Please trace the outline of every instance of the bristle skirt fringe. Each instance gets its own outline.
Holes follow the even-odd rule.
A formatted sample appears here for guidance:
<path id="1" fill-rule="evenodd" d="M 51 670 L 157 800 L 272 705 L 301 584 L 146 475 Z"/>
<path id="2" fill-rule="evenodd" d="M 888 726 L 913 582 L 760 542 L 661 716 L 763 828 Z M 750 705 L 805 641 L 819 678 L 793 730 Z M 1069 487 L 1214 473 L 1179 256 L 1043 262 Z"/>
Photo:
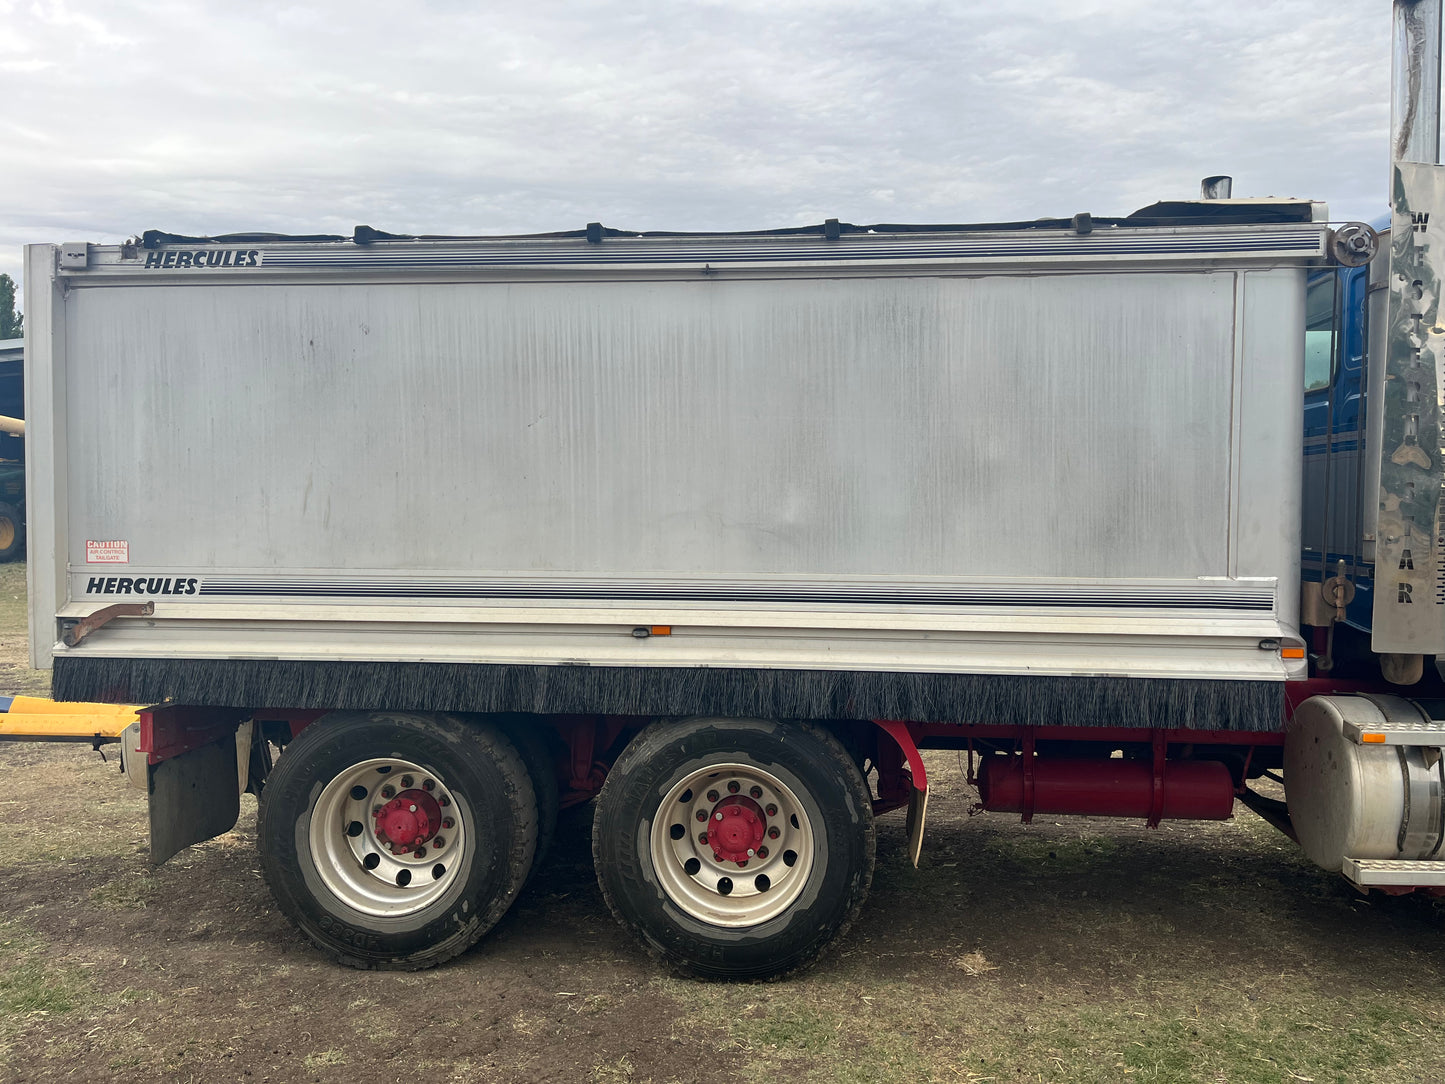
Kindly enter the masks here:
<path id="1" fill-rule="evenodd" d="M 337 709 L 675 716 L 708 714 L 779 719 L 888 719 L 951 723 L 1149 727 L 1255 731 L 1279 730 L 1283 719 L 1283 682 L 1106 677 L 1070 677 L 727 668 L 674 668 L 281 660 L 131 659 L 63 655 L 55 659 L 53 694 L 57 700 L 152 704 L 168 701 L 180 704 L 257 709 Z"/>

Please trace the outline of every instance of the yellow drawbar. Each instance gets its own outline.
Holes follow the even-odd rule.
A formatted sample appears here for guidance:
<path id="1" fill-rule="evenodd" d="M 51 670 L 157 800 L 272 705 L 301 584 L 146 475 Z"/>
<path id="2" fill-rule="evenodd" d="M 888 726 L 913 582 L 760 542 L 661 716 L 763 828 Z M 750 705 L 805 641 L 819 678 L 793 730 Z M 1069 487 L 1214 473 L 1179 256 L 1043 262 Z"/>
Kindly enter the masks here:
<path id="1" fill-rule="evenodd" d="M 16 696 L 11 701 L 8 712 L 0 713 L 0 740 L 73 741 L 92 740 L 98 742 L 118 739 L 125 728 L 137 721 L 140 706 L 73 702 L 58 702 L 42 697 Z"/>

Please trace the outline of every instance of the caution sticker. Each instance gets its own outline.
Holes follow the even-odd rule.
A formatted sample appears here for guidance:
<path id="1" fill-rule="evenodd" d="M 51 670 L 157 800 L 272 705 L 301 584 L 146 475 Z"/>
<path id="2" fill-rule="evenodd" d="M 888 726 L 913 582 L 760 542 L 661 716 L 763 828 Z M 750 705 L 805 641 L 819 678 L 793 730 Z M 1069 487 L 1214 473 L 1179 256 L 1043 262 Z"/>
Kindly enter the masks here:
<path id="1" fill-rule="evenodd" d="M 86 563 L 117 564 L 125 564 L 129 562 L 129 543 L 125 540 L 86 540 Z"/>

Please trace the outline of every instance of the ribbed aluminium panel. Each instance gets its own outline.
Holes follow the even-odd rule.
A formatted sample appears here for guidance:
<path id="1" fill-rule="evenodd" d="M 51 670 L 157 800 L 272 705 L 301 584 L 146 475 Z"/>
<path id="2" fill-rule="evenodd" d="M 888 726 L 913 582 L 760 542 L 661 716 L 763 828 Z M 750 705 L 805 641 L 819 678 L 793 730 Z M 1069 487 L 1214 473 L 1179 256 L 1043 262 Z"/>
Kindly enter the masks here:
<path id="1" fill-rule="evenodd" d="M 534 570 L 581 576 L 755 575 L 1145 579 L 1229 575 L 1235 275 L 1158 273 L 1020 277 L 668 282 L 126 286 L 72 292 L 66 306 L 72 420 L 69 561 L 78 572 L 104 572 L 87 561 L 86 540 L 126 540 L 130 565 L 195 574 L 253 569 L 519 574 Z"/>

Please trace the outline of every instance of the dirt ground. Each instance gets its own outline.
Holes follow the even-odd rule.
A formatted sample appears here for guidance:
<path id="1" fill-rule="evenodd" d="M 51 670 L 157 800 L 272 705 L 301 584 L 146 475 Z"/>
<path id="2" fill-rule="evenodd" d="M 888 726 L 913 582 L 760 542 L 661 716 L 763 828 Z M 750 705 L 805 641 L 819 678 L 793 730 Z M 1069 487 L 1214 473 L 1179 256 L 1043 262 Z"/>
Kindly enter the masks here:
<path id="1" fill-rule="evenodd" d="M 588 809 L 565 814 L 551 859 L 494 934 L 455 962 L 422 974 L 359 973 L 324 962 L 276 912 L 259 874 L 251 800 L 234 833 L 187 851 L 157 870 L 147 862 L 144 799 L 90 749 L 0 742 L 0 1081 L 241 1081 L 245 1082 L 538 1081 L 648 1082 L 783 1081 L 1437 1081 L 1445 1078 L 1445 944 L 1436 905 L 1422 898 L 1360 898 L 1340 878 L 1311 869 L 1289 843 L 1240 807 L 1232 822 L 1147 829 L 1135 823 L 1050 818 L 1028 827 L 1001 815 L 968 816 L 973 796 L 952 753 L 930 755 L 935 790 L 921 869 L 906 865 L 901 814 L 881 820 L 878 877 L 860 922 L 816 968 L 786 981 L 751 986 L 671 978 L 629 941 L 607 913 L 591 871 Z M 23 567 L 0 568 L 0 677 L 44 688 L 23 663 Z"/>

